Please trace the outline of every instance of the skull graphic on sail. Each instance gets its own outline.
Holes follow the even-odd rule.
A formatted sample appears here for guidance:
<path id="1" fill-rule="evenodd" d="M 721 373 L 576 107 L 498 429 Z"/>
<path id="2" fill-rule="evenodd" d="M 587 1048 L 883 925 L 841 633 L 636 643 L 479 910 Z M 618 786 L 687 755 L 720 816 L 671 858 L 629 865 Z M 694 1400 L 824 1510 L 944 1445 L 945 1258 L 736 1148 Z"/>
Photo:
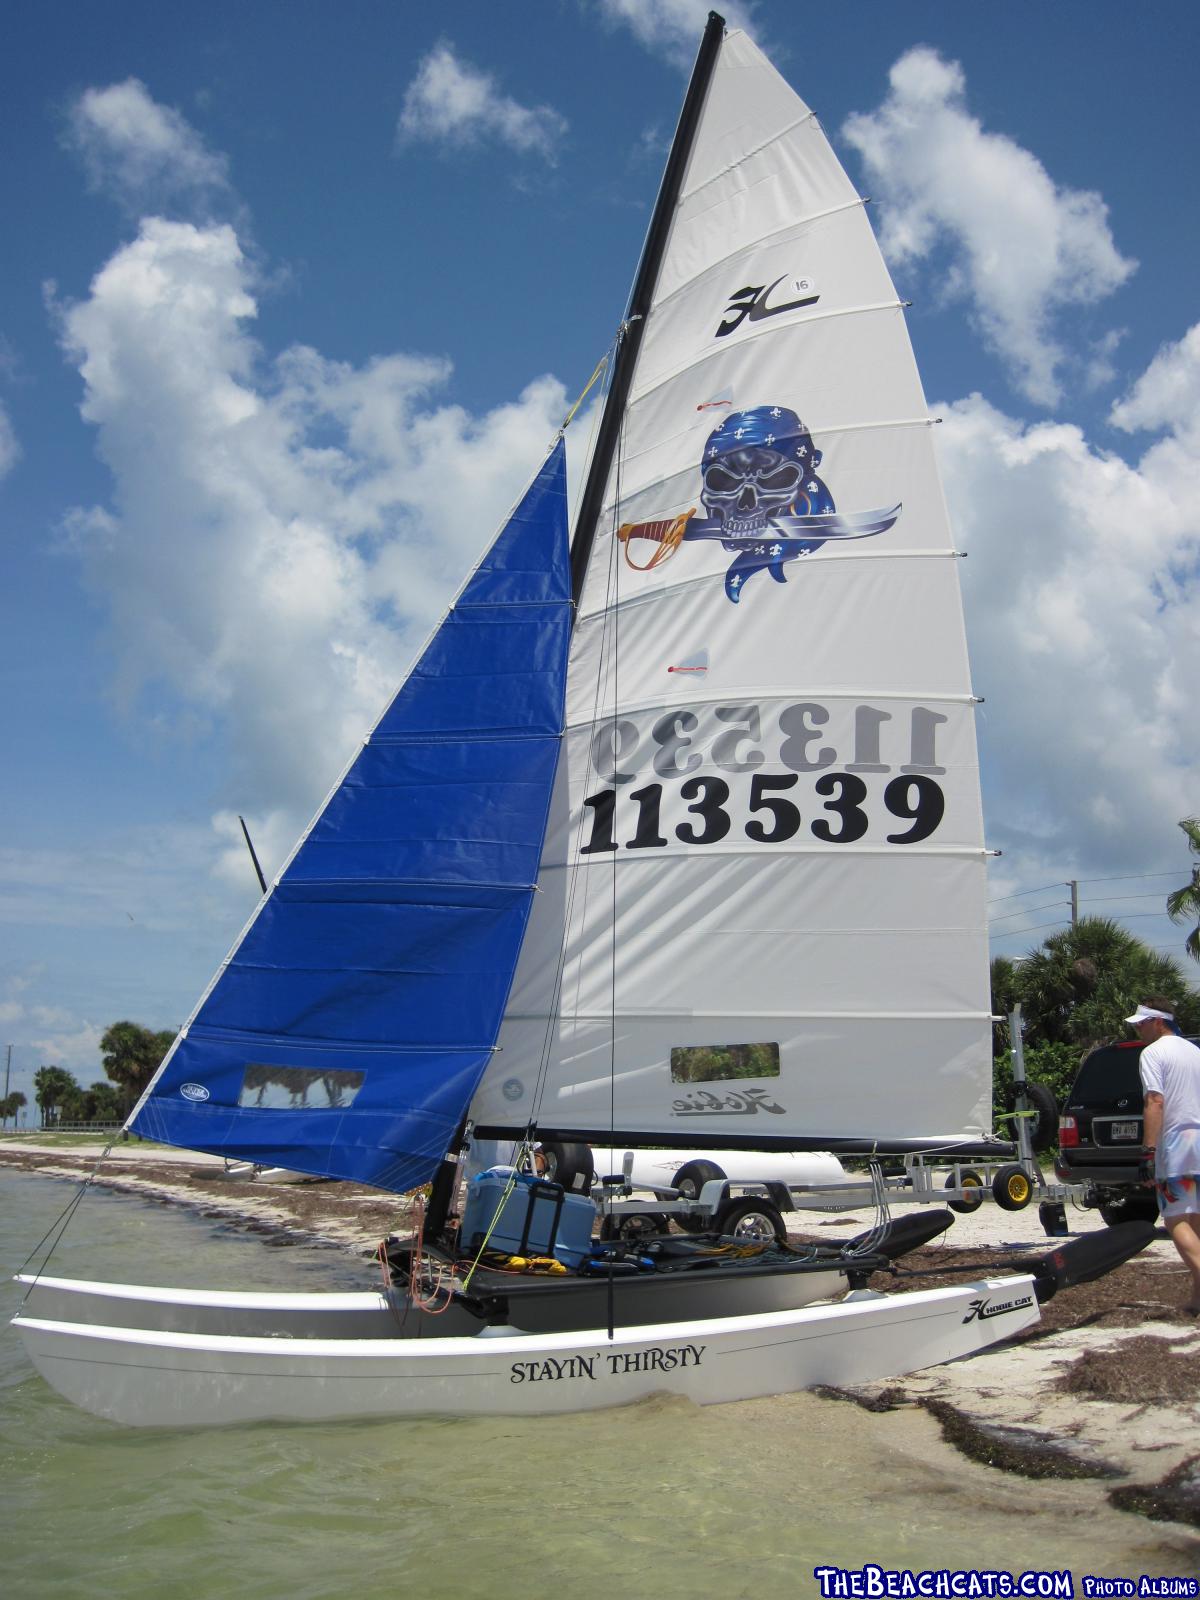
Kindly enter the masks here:
<path id="1" fill-rule="evenodd" d="M 786 582 L 785 564 L 820 549 L 828 541 L 870 537 L 890 529 L 900 515 L 901 505 L 860 513 L 839 513 L 828 485 L 816 472 L 823 456 L 796 411 L 778 406 L 757 406 L 726 417 L 710 432 L 703 451 L 701 501 L 708 516 L 700 517 L 695 507 L 677 517 L 624 524 L 617 530 L 629 567 L 646 572 L 664 564 L 684 542 L 715 540 L 735 556 L 725 575 L 725 595 L 736 604 L 748 579 L 765 570 L 779 583 Z M 635 559 L 635 541 L 653 545 L 648 559 Z"/>

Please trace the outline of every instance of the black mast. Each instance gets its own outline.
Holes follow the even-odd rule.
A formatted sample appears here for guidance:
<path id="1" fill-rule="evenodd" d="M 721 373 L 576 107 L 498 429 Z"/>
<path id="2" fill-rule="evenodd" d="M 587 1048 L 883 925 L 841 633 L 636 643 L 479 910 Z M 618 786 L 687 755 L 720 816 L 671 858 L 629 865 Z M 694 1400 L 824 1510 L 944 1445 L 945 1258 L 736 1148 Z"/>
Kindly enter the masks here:
<path id="1" fill-rule="evenodd" d="M 619 343 L 612 378 L 593 457 L 581 501 L 571 553 L 574 600 L 578 603 L 644 330 L 644 325 L 655 291 L 670 226 L 724 32 L 724 18 L 711 11 L 704 32 L 662 180 L 629 301 L 624 334 Z M 461 1148 L 464 1129 L 460 1129 L 434 1180 L 426 1220 L 426 1232 L 433 1238 L 444 1228 L 457 1176 L 456 1152 Z M 483 1136 L 503 1137 L 509 1129 L 488 1129 Z"/>
<path id="2" fill-rule="evenodd" d="M 614 369 L 595 450 L 580 505 L 571 555 L 574 601 L 578 604 L 619 432 L 640 349 L 647 314 L 652 303 L 672 219 L 726 24 L 716 12 L 710 12 L 674 137 L 629 302 L 624 333 L 618 345 Z"/>

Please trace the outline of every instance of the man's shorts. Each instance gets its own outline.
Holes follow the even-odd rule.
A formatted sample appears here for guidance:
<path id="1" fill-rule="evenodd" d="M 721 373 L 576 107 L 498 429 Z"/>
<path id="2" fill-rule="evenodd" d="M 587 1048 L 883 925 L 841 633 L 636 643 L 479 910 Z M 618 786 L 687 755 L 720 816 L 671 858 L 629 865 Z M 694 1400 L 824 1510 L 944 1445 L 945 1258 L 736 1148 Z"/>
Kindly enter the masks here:
<path id="1" fill-rule="evenodd" d="M 1200 1214 L 1200 1175 L 1190 1174 L 1159 1179 L 1155 1184 L 1160 1215 L 1165 1220 L 1172 1220 L 1191 1214 Z"/>

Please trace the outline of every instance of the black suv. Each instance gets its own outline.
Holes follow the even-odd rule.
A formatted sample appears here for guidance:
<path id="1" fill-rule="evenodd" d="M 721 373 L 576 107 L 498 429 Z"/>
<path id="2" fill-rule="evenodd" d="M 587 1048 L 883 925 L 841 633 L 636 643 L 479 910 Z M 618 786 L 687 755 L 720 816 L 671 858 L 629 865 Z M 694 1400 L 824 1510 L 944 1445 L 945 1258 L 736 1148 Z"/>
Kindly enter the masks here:
<path id="1" fill-rule="evenodd" d="M 1083 1061 L 1059 1116 L 1059 1154 L 1054 1167 L 1060 1181 L 1090 1185 L 1090 1200 L 1097 1204 L 1107 1224 L 1143 1218 L 1154 1220 L 1158 1214 L 1153 1190 L 1140 1183 L 1138 1172 L 1143 1140 L 1143 1095 L 1138 1066 L 1143 1044 L 1134 1041 L 1097 1046 Z"/>

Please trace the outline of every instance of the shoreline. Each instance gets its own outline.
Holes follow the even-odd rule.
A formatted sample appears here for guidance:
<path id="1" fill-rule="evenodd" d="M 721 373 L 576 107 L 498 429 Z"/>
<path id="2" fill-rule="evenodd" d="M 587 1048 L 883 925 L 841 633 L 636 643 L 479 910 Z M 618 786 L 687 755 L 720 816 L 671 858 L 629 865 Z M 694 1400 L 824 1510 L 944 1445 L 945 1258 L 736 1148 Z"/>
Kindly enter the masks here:
<path id="1" fill-rule="evenodd" d="M 914 1428 L 914 1413 L 935 1420 L 947 1448 L 996 1470 L 1032 1479 L 1075 1480 L 1095 1497 L 1096 1509 L 1115 1507 L 1189 1530 L 1200 1528 L 1200 1325 L 1181 1311 L 1183 1271 L 1164 1232 L 1142 1254 L 1096 1283 L 1076 1286 L 1046 1304 L 1041 1322 L 1008 1344 L 959 1362 L 892 1379 L 819 1392 L 874 1412 L 899 1449 L 918 1454 L 928 1427 Z M 23 1141 L 0 1141 L 0 1168 L 77 1184 L 90 1174 L 98 1187 L 186 1208 L 231 1227 L 282 1243 L 300 1239 L 371 1258 L 383 1236 L 408 1229 L 412 1211 L 403 1198 L 354 1184 L 326 1180 L 280 1185 L 229 1178 L 219 1158 L 153 1147 L 117 1145 L 97 1172 L 102 1147 L 39 1147 Z M 1005 1267 L 1008 1258 L 1050 1250 L 1033 1207 L 1014 1215 L 987 1205 L 957 1220 L 948 1238 L 904 1257 L 902 1264 L 937 1275 L 940 1267 L 976 1265 L 982 1275 Z M 835 1227 L 849 1235 L 870 1222 L 866 1215 L 805 1213 L 811 1231 Z M 1103 1226 L 1094 1212 L 1069 1212 L 1072 1234 Z M 872 1287 L 903 1289 L 907 1283 L 880 1278 Z"/>

